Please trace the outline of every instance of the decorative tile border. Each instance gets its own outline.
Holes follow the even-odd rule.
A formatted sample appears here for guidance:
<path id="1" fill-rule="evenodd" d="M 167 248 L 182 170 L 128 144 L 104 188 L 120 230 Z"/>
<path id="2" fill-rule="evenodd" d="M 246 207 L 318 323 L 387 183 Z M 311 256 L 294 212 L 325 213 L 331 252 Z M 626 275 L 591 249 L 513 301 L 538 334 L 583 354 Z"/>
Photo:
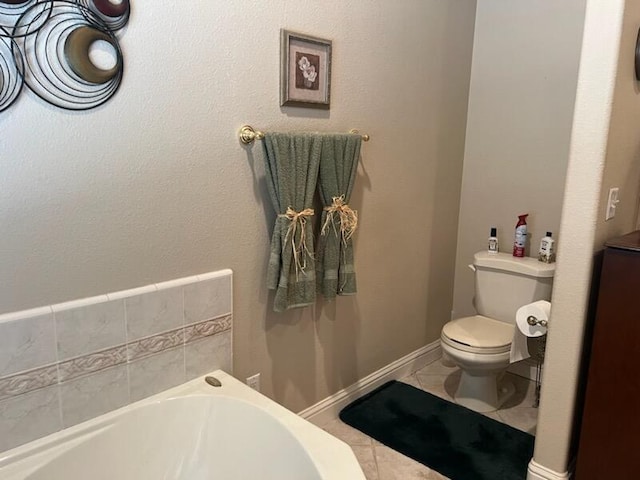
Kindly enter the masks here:
<path id="1" fill-rule="evenodd" d="M 131 342 L 128 346 L 128 360 L 132 361 L 179 346 L 184 344 L 184 327 L 179 328 Z"/>
<path id="2" fill-rule="evenodd" d="M 0 400 L 26 393 L 58 383 L 58 367 L 56 364 L 43 367 L 0 378 Z"/>
<path id="3" fill-rule="evenodd" d="M 127 359 L 127 349 L 126 344 L 113 348 L 89 354 L 69 360 L 63 362 L 59 364 L 59 382 L 67 381 L 87 374 L 92 373 L 120 364 L 125 363 Z"/>
<path id="4" fill-rule="evenodd" d="M 232 318 L 230 314 L 228 316 L 197 323 L 190 325 L 185 328 L 185 343 L 187 343 L 231 329 Z"/>
<path id="5" fill-rule="evenodd" d="M 208 320 L 154 335 L 111 348 L 78 357 L 51 365 L 15 374 L 0 378 L 0 400 L 26 393 L 48 386 L 67 381 L 100 371 L 117 365 L 124 364 L 173 348 L 185 345 L 200 339 L 232 329 L 232 315 L 227 315 L 222 317 Z"/>

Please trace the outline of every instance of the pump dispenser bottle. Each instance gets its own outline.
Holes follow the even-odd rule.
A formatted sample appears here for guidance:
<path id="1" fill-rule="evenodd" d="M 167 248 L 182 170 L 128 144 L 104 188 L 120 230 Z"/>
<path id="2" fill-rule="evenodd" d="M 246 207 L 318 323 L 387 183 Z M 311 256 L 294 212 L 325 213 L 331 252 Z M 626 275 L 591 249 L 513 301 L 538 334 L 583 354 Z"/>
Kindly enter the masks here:
<path id="1" fill-rule="evenodd" d="M 546 232 L 546 236 L 542 238 L 540 245 L 538 256 L 538 260 L 545 263 L 553 263 L 555 260 L 555 252 L 554 245 L 555 241 L 552 237 L 552 232 Z"/>
<path id="2" fill-rule="evenodd" d="M 488 239 L 488 253 L 491 254 L 497 254 L 499 250 L 499 247 L 497 235 L 497 228 L 495 227 L 491 227 L 490 231 L 490 235 Z"/>

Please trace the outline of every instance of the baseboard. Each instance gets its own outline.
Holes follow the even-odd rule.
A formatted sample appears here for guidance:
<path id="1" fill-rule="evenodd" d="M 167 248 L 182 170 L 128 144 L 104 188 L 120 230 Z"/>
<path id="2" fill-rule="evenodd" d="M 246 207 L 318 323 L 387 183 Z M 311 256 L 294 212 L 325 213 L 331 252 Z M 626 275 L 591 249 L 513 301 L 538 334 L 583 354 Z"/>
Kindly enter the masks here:
<path id="1" fill-rule="evenodd" d="M 571 478 L 572 474 L 572 469 L 566 472 L 560 473 L 543 466 L 539 464 L 532 459 L 529 464 L 527 472 L 527 480 L 566 480 Z"/>
<path id="2" fill-rule="evenodd" d="M 300 412 L 300 416 L 317 425 L 321 425 L 337 417 L 340 410 L 356 399 L 372 391 L 381 385 L 391 380 L 396 380 L 407 376 L 440 358 L 442 353 L 439 339 L 397 360 L 351 385 Z"/>

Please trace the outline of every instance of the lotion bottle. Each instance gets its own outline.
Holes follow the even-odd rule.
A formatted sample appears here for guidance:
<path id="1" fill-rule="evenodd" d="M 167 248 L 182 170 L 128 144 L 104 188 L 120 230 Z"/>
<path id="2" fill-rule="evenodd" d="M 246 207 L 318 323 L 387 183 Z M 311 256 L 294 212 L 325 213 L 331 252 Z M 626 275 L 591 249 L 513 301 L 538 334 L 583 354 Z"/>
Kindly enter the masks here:
<path id="1" fill-rule="evenodd" d="M 515 229 L 515 234 L 513 250 L 513 256 L 521 258 L 525 256 L 525 246 L 527 238 L 527 228 L 526 219 L 528 216 L 528 214 L 522 214 L 524 215 L 519 215 L 519 219 Z"/>
<path id="2" fill-rule="evenodd" d="M 552 232 L 546 232 L 546 236 L 542 238 L 540 245 L 538 256 L 538 260 L 545 263 L 553 263 L 555 260 L 555 250 L 554 245 L 555 241 L 552 237 Z"/>
<path id="3" fill-rule="evenodd" d="M 491 254 L 497 254 L 499 251 L 499 247 L 497 235 L 497 228 L 495 227 L 491 227 L 489 239 L 488 237 L 488 253 Z"/>

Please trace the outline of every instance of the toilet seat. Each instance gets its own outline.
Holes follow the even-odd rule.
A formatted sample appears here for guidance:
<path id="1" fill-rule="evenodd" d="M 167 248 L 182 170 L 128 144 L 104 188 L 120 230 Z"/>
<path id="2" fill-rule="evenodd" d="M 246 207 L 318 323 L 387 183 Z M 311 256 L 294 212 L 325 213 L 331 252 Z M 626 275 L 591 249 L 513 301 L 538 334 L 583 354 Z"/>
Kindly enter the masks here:
<path id="1" fill-rule="evenodd" d="M 456 319 L 449 322 L 442 328 L 441 340 L 452 348 L 462 351 L 480 354 L 498 354 L 510 351 L 515 326 L 504 322 L 478 315 Z"/>

